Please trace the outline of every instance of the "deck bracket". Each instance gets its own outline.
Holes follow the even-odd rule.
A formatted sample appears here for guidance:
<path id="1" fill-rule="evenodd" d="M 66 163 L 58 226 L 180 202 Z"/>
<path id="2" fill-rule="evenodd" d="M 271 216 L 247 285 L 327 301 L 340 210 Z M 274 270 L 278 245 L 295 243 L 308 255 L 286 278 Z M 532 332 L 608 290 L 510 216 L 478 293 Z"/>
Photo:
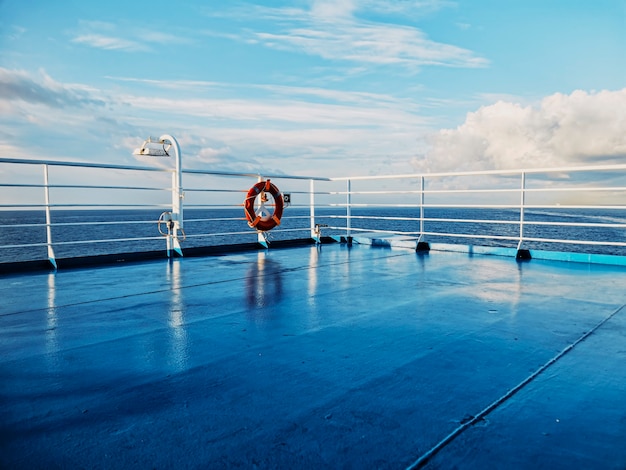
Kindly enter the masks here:
<path id="1" fill-rule="evenodd" d="M 428 242 L 418 241 L 416 247 L 416 252 L 424 253 L 428 253 L 430 250 L 430 246 Z"/>

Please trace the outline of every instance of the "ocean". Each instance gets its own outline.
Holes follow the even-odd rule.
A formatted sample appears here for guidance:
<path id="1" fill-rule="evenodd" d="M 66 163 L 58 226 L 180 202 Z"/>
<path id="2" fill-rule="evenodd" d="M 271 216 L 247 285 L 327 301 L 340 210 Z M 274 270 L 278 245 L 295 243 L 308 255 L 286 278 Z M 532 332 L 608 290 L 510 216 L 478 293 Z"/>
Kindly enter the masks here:
<path id="1" fill-rule="evenodd" d="M 165 250 L 165 240 L 158 232 L 157 222 L 162 209 L 148 210 L 52 210 L 52 234 L 56 258 L 66 258 L 118 253 L 156 251 Z M 555 222 L 569 224 L 603 224 L 598 227 L 564 225 L 552 226 L 525 225 L 524 237 L 549 239 L 588 240 L 602 242 L 626 242 L 626 227 L 610 227 L 606 224 L 626 224 L 626 215 L 623 210 L 579 210 L 553 208 L 549 210 L 525 210 L 525 222 Z M 507 209 L 445 209 L 427 208 L 425 218 L 436 218 L 441 220 L 425 222 L 425 232 L 485 235 L 481 239 L 428 235 L 425 241 L 495 246 L 517 247 L 517 241 L 489 239 L 490 236 L 519 237 L 519 225 L 513 224 L 474 222 L 453 222 L 442 219 L 453 219 L 503 221 L 519 221 L 519 211 Z M 254 242 L 257 238 L 256 232 L 248 227 L 242 209 L 184 209 L 186 240 L 182 244 L 183 248 Z M 46 246 L 21 246 L 46 243 L 45 215 L 43 211 L 0 211 L 0 253 L 1 263 L 47 259 Z M 419 218 L 419 208 L 353 208 L 351 224 L 354 236 L 360 231 L 355 229 L 412 232 L 419 232 L 420 220 L 406 220 Z M 309 210 L 302 207 L 289 207 L 285 210 L 280 226 L 268 233 L 270 245 L 273 240 L 303 239 L 309 237 Z M 525 242 L 523 247 L 531 250 L 568 251 L 626 256 L 626 247 L 538 242 Z M 345 208 L 316 208 L 316 223 L 333 227 L 346 227 Z M 321 235 L 345 235 L 345 229 L 335 229 L 324 227 Z M 89 240 L 98 240 L 98 243 L 84 243 Z"/>

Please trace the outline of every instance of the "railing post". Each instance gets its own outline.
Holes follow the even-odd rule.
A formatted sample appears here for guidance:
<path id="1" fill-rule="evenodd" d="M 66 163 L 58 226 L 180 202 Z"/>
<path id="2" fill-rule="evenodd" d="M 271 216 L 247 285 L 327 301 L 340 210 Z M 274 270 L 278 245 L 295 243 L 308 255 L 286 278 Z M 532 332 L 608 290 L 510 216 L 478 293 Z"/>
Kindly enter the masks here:
<path id="1" fill-rule="evenodd" d="M 524 223 L 525 201 L 525 186 L 526 172 L 522 170 L 521 175 L 520 200 L 520 219 L 519 240 L 518 244 L 517 249 L 516 259 L 531 259 L 530 251 L 522 248 L 524 236 Z"/>
<path id="2" fill-rule="evenodd" d="M 424 232 L 425 230 L 424 214 L 425 194 L 425 177 L 422 175 L 420 178 L 420 234 L 417 243 L 416 250 L 421 252 L 430 250 L 430 246 L 425 240 Z"/>
<path id="3" fill-rule="evenodd" d="M 264 232 L 257 230 L 257 242 L 265 248 L 269 248 L 268 241 Z M 263 181 L 263 177 L 259 174 L 258 176 L 257 183 Z"/>
<path id="4" fill-rule="evenodd" d="M 48 259 L 55 270 L 57 265 L 54 252 L 52 243 L 51 224 L 50 202 L 49 193 L 48 165 L 44 163 L 43 167 L 44 171 L 44 183 L 45 205 L 46 228 L 47 246 L 47 251 Z"/>
<path id="5" fill-rule="evenodd" d="M 172 176 L 172 218 L 174 224 L 171 236 L 171 246 L 178 255 L 183 256 L 182 250 L 178 236 L 178 231 L 184 232 L 183 200 L 184 196 L 182 184 L 182 155 L 178 141 L 173 137 L 169 135 L 161 135 L 160 142 L 169 141 L 174 148 L 175 158 L 175 172 Z M 170 247 L 168 245 L 168 257 Z"/>
<path id="6" fill-rule="evenodd" d="M 346 203 L 346 234 L 347 242 L 351 244 L 351 180 L 347 179 Z"/>
<path id="7" fill-rule="evenodd" d="M 309 193 L 310 215 L 310 230 L 311 238 L 315 240 L 316 242 L 320 243 L 319 234 L 316 229 L 315 218 L 315 194 L 314 181 L 312 178 L 310 181 Z"/>

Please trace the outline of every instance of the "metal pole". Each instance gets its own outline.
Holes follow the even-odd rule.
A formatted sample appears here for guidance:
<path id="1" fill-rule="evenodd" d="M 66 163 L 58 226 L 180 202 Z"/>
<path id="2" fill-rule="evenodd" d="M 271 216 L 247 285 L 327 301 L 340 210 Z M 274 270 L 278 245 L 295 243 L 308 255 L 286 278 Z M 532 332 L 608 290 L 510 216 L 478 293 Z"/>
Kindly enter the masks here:
<path id="1" fill-rule="evenodd" d="M 182 183 L 182 156 L 178 141 L 170 135 L 165 134 L 160 137 L 161 142 L 169 141 L 174 148 L 175 164 L 175 172 L 172 177 L 172 218 L 174 225 L 171 236 L 171 240 L 173 248 L 180 256 L 184 256 L 178 238 L 178 232 L 184 230 L 183 201 L 184 195 Z"/>
<path id="2" fill-rule="evenodd" d="M 57 265 L 54 252 L 52 243 L 51 224 L 50 202 L 49 193 L 48 164 L 43 164 L 44 172 L 44 181 L 45 203 L 46 228 L 47 242 L 47 251 L 48 259 L 55 270 Z"/>
<path id="3" fill-rule="evenodd" d="M 310 182 L 309 196 L 310 204 L 310 230 L 311 236 L 316 242 L 320 242 L 317 231 L 315 229 L 315 197 L 314 190 L 315 192 L 314 184 L 314 180 L 311 179 Z"/>
<path id="4" fill-rule="evenodd" d="M 346 236 L 349 243 L 351 236 L 351 181 L 349 178 L 347 181 L 347 186 L 346 209 Z"/>
<path id="5" fill-rule="evenodd" d="M 420 191 L 420 235 L 418 241 L 419 242 L 423 241 L 424 233 L 424 206 L 425 198 L 424 194 L 425 188 L 425 180 L 424 176 L 421 176 Z"/>
<path id="6" fill-rule="evenodd" d="M 517 249 L 519 251 L 521 248 L 523 243 L 524 229 L 524 219 L 525 197 L 525 175 L 526 175 L 524 171 L 522 171 L 521 176 L 521 184 L 520 207 L 520 224 L 519 237 L 519 241 Z"/>
<path id="7" fill-rule="evenodd" d="M 257 230 L 257 242 L 265 248 L 269 247 L 267 239 L 265 233 Z M 257 182 L 259 182 L 263 181 L 263 177 L 259 173 L 258 177 Z M 254 205 L 254 200 L 253 203 Z"/>

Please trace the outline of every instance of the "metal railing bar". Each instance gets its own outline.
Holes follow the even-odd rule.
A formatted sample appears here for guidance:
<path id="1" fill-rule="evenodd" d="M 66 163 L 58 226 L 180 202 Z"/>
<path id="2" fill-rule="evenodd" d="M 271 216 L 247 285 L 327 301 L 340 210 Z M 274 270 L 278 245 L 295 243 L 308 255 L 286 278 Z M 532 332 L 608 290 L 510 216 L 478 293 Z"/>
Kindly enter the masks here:
<path id="1" fill-rule="evenodd" d="M 528 192 L 535 192 L 539 193 L 544 192 L 562 192 L 569 191 L 586 192 L 605 191 L 609 191 L 613 192 L 618 191 L 626 191 L 626 187 L 599 187 L 571 186 L 569 187 L 563 187 L 541 188 L 526 188 L 525 191 Z"/>
<path id="2" fill-rule="evenodd" d="M 408 217 L 386 216 L 368 216 L 352 215 L 351 217 L 352 219 L 375 220 L 383 220 L 406 221 L 418 221 L 421 219 L 418 217 Z M 330 218 L 345 218 L 345 215 L 329 215 L 323 217 Z"/>
<path id="3" fill-rule="evenodd" d="M 163 172 L 174 172 L 174 168 L 145 167 L 141 166 L 120 165 L 97 163 L 75 162 L 48 160 L 31 160 L 8 158 L 0 157 L 0 163 L 36 165 L 43 165 L 67 167 L 87 168 L 96 169 L 112 169 L 121 170 L 140 171 Z"/>
<path id="4" fill-rule="evenodd" d="M 459 193 L 463 194 L 468 193 L 519 193 L 519 188 L 514 189 L 500 188 L 491 188 L 489 189 L 468 189 L 464 190 L 460 189 L 440 190 L 407 190 L 385 191 L 352 191 L 351 194 L 356 195 L 365 195 L 388 194 L 438 194 Z M 328 194 L 339 195 L 344 195 L 347 193 L 345 192 L 333 192 Z"/>
<path id="5" fill-rule="evenodd" d="M 418 204 L 393 204 L 395 205 L 386 204 L 352 203 L 350 207 L 365 208 L 369 207 L 386 208 L 417 208 L 421 207 L 428 208 L 447 208 L 466 209 L 470 208 L 479 209 L 483 208 L 496 209 L 519 209 L 520 207 L 519 203 L 517 204 L 425 204 L 421 206 Z M 327 206 L 329 207 L 346 207 L 346 203 L 334 203 Z M 567 206 L 558 206 L 562 208 Z M 593 208 L 598 206 L 590 206 Z"/>
<path id="6" fill-rule="evenodd" d="M 120 238 L 110 239 L 88 240 L 78 240 L 68 241 L 54 242 L 55 246 L 62 245 L 74 245 L 79 244 L 100 243 L 119 242 L 136 241 L 159 240 L 163 240 L 164 236 L 156 236 L 152 237 L 140 237 Z"/>
<path id="7" fill-rule="evenodd" d="M 414 232 L 409 232 L 389 230 L 371 229 L 359 228 L 355 228 L 351 227 L 351 230 L 366 233 L 379 233 L 401 235 L 414 236 L 416 237 L 421 233 L 416 231 Z M 323 229 L 327 231 L 330 230 L 345 231 L 346 226 L 328 226 Z"/>
<path id="8" fill-rule="evenodd" d="M 118 221 L 86 222 L 73 222 L 51 223 L 50 226 L 53 227 L 82 226 L 118 225 L 127 225 L 150 224 L 154 224 L 159 223 L 157 219 L 149 221 L 144 220 L 142 221 L 126 221 L 122 220 Z M 0 230 L 4 228 L 31 228 L 46 227 L 47 223 L 40 223 L 36 224 L 10 224 L 0 225 Z"/>
<path id="9" fill-rule="evenodd" d="M 378 191 L 354 191 L 354 190 L 349 193 L 353 195 L 384 195 L 391 194 L 389 195 L 408 194 L 418 194 L 422 191 L 418 190 L 408 190 Z M 328 195 L 347 195 L 348 193 L 347 191 L 334 191 L 326 193 Z M 320 192 L 315 194 L 321 194 Z"/>
<path id="10" fill-rule="evenodd" d="M 456 238 L 481 239 L 514 241 L 518 241 L 520 237 L 514 236 L 504 236 L 485 234 L 467 234 L 440 232 L 429 232 L 427 231 L 420 234 L 423 235 Z M 524 242 L 535 242 L 556 243 L 573 244 L 592 245 L 615 246 L 626 246 L 626 242 L 595 241 L 585 240 L 552 239 L 546 238 L 524 237 Z M 368 229 L 351 227 L 351 231 L 359 231 L 365 233 L 385 233 L 401 235 L 419 235 L 421 232 L 404 232 L 400 231 Z M 345 227 L 336 227 L 327 227 L 327 229 L 340 230 L 345 230 Z"/>
<path id="11" fill-rule="evenodd" d="M 155 187 L 120 186 L 90 185 L 79 185 L 57 184 L 51 184 L 47 185 L 39 184 L 0 184 L 0 187 L 9 187 L 32 188 L 42 188 L 44 187 L 62 189 L 112 189 L 135 190 L 167 191 L 171 191 L 171 188 Z"/>
<path id="12" fill-rule="evenodd" d="M 126 170 L 135 171 L 174 172 L 174 168 L 149 167 L 129 165 L 121 165 L 97 163 L 60 161 L 50 160 L 28 159 L 29 160 L 0 157 L 0 163 L 13 164 L 42 165 L 47 164 L 51 166 L 86 168 Z M 192 169 L 182 169 L 182 173 L 222 176 L 232 177 L 257 178 L 262 175 L 267 178 L 303 180 L 332 181 L 328 178 L 313 176 L 287 175 L 281 174 L 269 174 L 261 172 L 256 173 L 246 172 L 235 172 Z"/>
<path id="13" fill-rule="evenodd" d="M 557 167 L 534 169 L 496 170 L 481 170 L 457 172 L 412 173 L 408 174 L 392 175 L 366 176 L 340 177 L 329 178 L 329 181 L 364 180 L 401 179 L 426 177 L 429 178 L 437 177 L 436 178 L 456 176 L 478 176 L 501 175 L 519 175 L 522 173 L 533 174 L 562 173 L 588 171 L 603 171 L 626 170 L 626 164 L 613 164 L 609 165 L 578 166 L 574 167 Z"/>
<path id="14" fill-rule="evenodd" d="M 239 221 L 246 220 L 246 218 L 244 217 L 220 217 L 218 218 L 203 218 L 189 219 L 185 219 L 186 224 L 187 223 L 209 222 L 220 221 Z"/>
<path id="15" fill-rule="evenodd" d="M 418 208 L 421 206 L 418 204 L 397 204 L 391 205 L 387 204 L 357 203 L 352 203 L 348 205 L 347 203 L 329 203 L 323 207 L 334 208 L 345 208 L 349 207 L 356 208 L 365 208 L 369 207 L 386 208 Z"/>
<path id="16" fill-rule="evenodd" d="M 222 236 L 241 235 L 245 235 L 256 236 L 258 232 L 247 230 L 249 231 L 226 232 L 205 233 L 199 234 L 191 234 L 186 236 L 187 239 L 194 238 L 202 238 Z M 309 231 L 309 227 L 302 227 L 304 228 L 282 229 L 277 229 L 271 233 L 275 233 L 298 232 Z"/>
<path id="17" fill-rule="evenodd" d="M 400 235 L 413 236 L 417 236 L 421 233 L 418 231 L 408 231 L 410 232 L 402 231 L 391 230 L 373 229 L 359 228 L 351 227 L 351 230 L 366 233 L 376 233 L 389 234 Z"/>
<path id="18" fill-rule="evenodd" d="M 446 218 L 424 218 L 422 219 L 418 217 L 387 217 L 365 216 L 354 216 L 353 214 L 352 219 L 375 220 L 384 220 L 407 221 L 412 221 L 416 222 L 422 220 L 426 222 L 440 222 L 463 223 L 477 223 L 498 224 L 519 225 L 519 220 L 504 220 L 482 219 L 468 219 Z M 326 218 L 333 218 L 342 219 L 346 217 L 345 215 L 333 215 Z"/>
<path id="19" fill-rule="evenodd" d="M 245 235 L 256 236 L 256 232 L 248 230 L 248 231 L 223 232 L 208 233 L 200 234 L 190 234 L 186 236 L 187 239 L 198 238 L 210 237 L 215 236 L 224 236 L 241 235 Z"/>
<path id="20" fill-rule="evenodd" d="M 520 188 L 491 188 L 487 189 L 424 189 L 423 194 L 465 194 L 470 193 L 474 194 L 505 193 L 520 193 Z M 573 191 L 580 192 L 609 191 L 613 192 L 618 191 L 626 191 L 626 187 L 598 187 L 572 186 L 571 187 L 551 188 L 526 188 L 524 192 L 533 192 L 537 193 L 548 192 L 562 192 Z M 406 190 L 404 191 L 398 190 L 396 191 L 352 191 L 351 194 L 356 195 L 397 194 L 422 194 L 421 190 Z M 345 191 L 329 192 L 328 194 L 335 195 L 346 195 Z"/>
<path id="21" fill-rule="evenodd" d="M 438 177 L 489 175 L 518 175 L 523 172 L 529 174 L 542 174 L 559 172 L 563 173 L 587 171 L 626 170 L 626 164 L 613 164 L 609 165 L 602 165 L 567 167 L 557 167 L 534 169 L 488 170 L 481 170 L 458 172 L 415 173 L 395 175 L 338 177 L 327 177 L 274 174 L 270 174 L 262 172 L 235 172 L 193 169 L 183 169 L 182 173 L 238 177 L 248 177 L 257 178 L 261 175 L 267 178 L 323 181 L 330 182 L 352 180 L 372 180 L 418 178 L 425 177 L 429 178 Z M 167 172 L 174 172 L 175 168 L 148 167 L 140 166 L 107 164 L 99 163 L 77 162 L 57 161 L 53 160 L 23 159 L 0 157 L 0 163 L 39 165 L 47 164 L 51 166 L 110 169 L 138 171 Z"/>
<path id="22" fill-rule="evenodd" d="M 559 222 L 537 221 L 525 221 L 524 223 L 525 225 L 546 226 L 559 226 L 582 227 L 611 228 L 626 228 L 626 223 L 590 223 L 582 222 L 578 223 L 574 222 Z"/>
<path id="23" fill-rule="evenodd" d="M 58 184 L 50 184 L 47 188 L 66 189 L 97 189 L 130 190 L 163 191 L 171 192 L 172 188 L 160 187 L 122 186 L 100 185 L 80 185 Z M 594 192 L 598 191 L 611 192 L 626 191 L 626 187 L 595 187 L 573 186 L 571 187 L 549 188 L 528 188 L 524 191 L 537 193 L 550 192 L 566 192 L 570 191 L 583 192 Z M 424 194 L 455 194 L 479 193 L 483 194 L 487 193 L 511 193 L 519 192 L 519 188 L 513 188 L 509 189 L 505 188 L 495 189 L 439 189 L 423 190 Z M 396 190 L 392 191 L 352 191 L 351 194 L 356 195 L 389 195 L 412 194 L 422 194 L 421 190 Z M 196 188 L 184 188 L 185 192 L 230 193 L 247 193 L 246 189 L 218 189 Z M 24 184 L 0 183 L 0 187 L 15 188 L 43 188 L 44 184 Z M 346 191 L 331 191 L 329 192 L 316 192 L 315 195 L 346 195 Z M 293 194 L 309 194 L 309 193 L 297 191 L 289 191 Z"/>
<path id="24" fill-rule="evenodd" d="M 266 178 L 297 180 L 331 181 L 331 179 L 329 178 L 313 176 L 288 175 L 282 174 L 269 174 L 264 172 L 252 173 L 246 173 L 223 171 L 192 169 L 183 169 L 181 172 L 189 174 L 198 174 L 231 177 L 244 177 L 259 178 L 261 175 Z"/>
<path id="25" fill-rule="evenodd" d="M 152 208 L 157 209 L 171 207 L 167 204 L 123 204 L 113 203 L 109 204 L 89 203 L 83 204 L 51 204 L 48 206 L 45 204 L 0 204 L 0 209 L 19 208 L 39 208 L 43 209 L 47 207 L 53 208 L 87 208 L 104 207 L 112 209 L 115 208 L 143 208 L 141 209 Z"/>
<path id="26" fill-rule="evenodd" d="M 156 236 L 152 237 L 147 237 L 125 238 L 108 239 L 86 240 L 62 241 L 53 243 L 55 246 L 64 245 L 70 245 L 85 244 L 98 243 L 119 242 L 138 241 L 159 240 L 163 240 L 164 236 Z M 14 248 L 37 247 L 42 246 L 44 247 L 48 245 L 45 241 L 41 243 L 28 244 L 12 245 L 5 245 L 0 248 L 5 249 Z"/>
<path id="27" fill-rule="evenodd" d="M 185 204 L 185 208 L 198 209 L 235 209 L 242 208 L 244 204 L 236 203 L 234 204 Z"/>
<path id="28" fill-rule="evenodd" d="M 525 237 L 523 242 L 537 242 L 558 243 L 569 244 L 592 245 L 617 246 L 626 246 L 626 242 L 606 241 L 579 240 L 565 239 L 555 239 L 541 238 Z"/>
<path id="29" fill-rule="evenodd" d="M 565 205 L 564 204 L 558 205 L 534 205 L 526 204 L 524 209 L 543 209 L 559 210 L 578 209 L 595 210 L 599 209 L 606 210 L 626 210 L 626 205 Z"/>
<path id="30" fill-rule="evenodd" d="M 518 241 L 520 236 L 503 236 L 495 235 L 473 234 L 467 234 L 431 232 L 424 232 L 423 235 L 436 236 L 467 238 L 480 239 L 508 240 L 509 241 Z M 528 239 L 524 238 L 525 242 Z"/>
<path id="31" fill-rule="evenodd" d="M 472 223 L 483 224 L 506 225 L 512 225 L 519 226 L 520 223 L 519 220 L 504 220 L 482 219 L 466 219 L 444 218 L 424 218 L 423 220 L 426 222 L 435 222 L 458 223 Z"/>
<path id="32" fill-rule="evenodd" d="M 218 189 L 196 188 L 191 188 L 185 187 L 184 190 L 186 192 L 199 192 L 222 193 L 241 193 L 245 194 L 249 190 L 241 189 L 242 190 L 234 189 Z"/>
<path id="33" fill-rule="evenodd" d="M 575 227 L 626 228 L 626 223 L 602 223 L 598 222 L 594 223 L 589 222 L 559 222 L 537 221 L 525 221 L 523 225 L 568 226 Z M 520 225 L 519 220 L 504 220 L 482 219 L 468 219 L 446 218 L 438 218 L 423 218 L 425 222 L 469 223 L 499 224 L 504 225 Z M 354 216 L 353 214 L 352 219 L 375 220 L 417 221 L 422 220 L 418 217 L 387 217 L 365 216 Z M 330 215 L 326 218 L 345 219 L 346 215 Z"/>
<path id="34" fill-rule="evenodd" d="M 107 204 L 101 203 L 93 203 L 71 204 L 50 204 L 50 208 L 80 208 L 85 207 L 92 208 L 90 207 L 123 208 L 165 208 L 172 207 L 168 204 L 134 204 L 112 203 Z"/>

